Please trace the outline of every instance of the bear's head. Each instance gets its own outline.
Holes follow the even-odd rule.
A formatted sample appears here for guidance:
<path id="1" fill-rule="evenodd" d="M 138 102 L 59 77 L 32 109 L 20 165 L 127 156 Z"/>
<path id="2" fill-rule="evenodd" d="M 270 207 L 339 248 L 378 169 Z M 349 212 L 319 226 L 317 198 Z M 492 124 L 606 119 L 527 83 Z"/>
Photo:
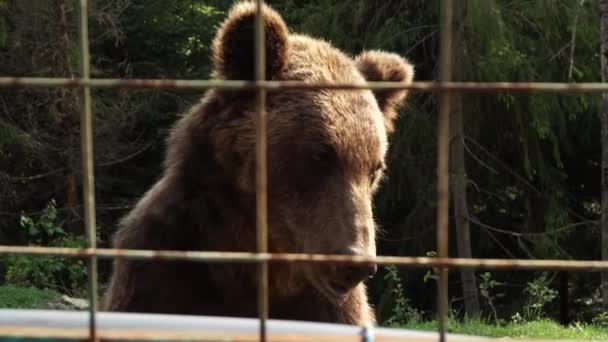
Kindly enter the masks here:
<path id="1" fill-rule="evenodd" d="M 383 175 L 389 135 L 392 131 L 397 112 L 407 95 L 405 90 L 291 90 L 269 91 L 266 105 L 267 127 L 269 244 L 271 252 L 318 253 L 375 256 L 376 250 L 372 198 Z M 267 80 L 294 80 L 312 82 L 345 82 L 387 81 L 412 82 L 414 71 L 408 61 L 394 54 L 380 51 L 366 51 L 353 59 L 324 41 L 290 33 L 280 15 L 264 4 L 266 75 Z M 253 196 L 255 189 L 255 96 L 250 93 L 219 91 L 215 95 L 223 98 L 220 114 L 222 123 L 214 131 L 212 142 L 216 160 L 239 193 Z M 219 29 L 213 44 L 214 78 L 227 80 L 254 80 L 254 39 L 255 5 L 249 1 L 234 6 Z M 344 298 L 352 288 L 375 272 L 375 267 L 302 266 L 290 266 L 290 281 L 285 280 L 281 289 L 288 295 L 309 284 L 332 300 Z"/>

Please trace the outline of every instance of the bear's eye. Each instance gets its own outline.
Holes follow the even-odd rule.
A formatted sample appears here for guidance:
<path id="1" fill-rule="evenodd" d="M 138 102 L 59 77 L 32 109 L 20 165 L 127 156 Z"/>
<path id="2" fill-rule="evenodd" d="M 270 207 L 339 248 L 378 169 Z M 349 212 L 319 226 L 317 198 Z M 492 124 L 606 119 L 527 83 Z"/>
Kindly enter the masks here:
<path id="1" fill-rule="evenodd" d="M 310 156 L 310 160 L 314 166 L 314 167 L 322 169 L 328 169 L 332 167 L 336 164 L 337 159 L 337 155 L 333 147 L 327 144 L 320 144 L 314 148 L 311 152 Z"/>

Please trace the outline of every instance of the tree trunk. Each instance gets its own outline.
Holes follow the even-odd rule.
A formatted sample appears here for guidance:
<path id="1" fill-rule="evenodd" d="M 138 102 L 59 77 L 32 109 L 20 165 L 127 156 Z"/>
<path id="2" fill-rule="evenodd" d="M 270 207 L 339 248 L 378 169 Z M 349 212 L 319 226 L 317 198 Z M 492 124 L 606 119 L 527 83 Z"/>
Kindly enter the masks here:
<path id="1" fill-rule="evenodd" d="M 57 100 L 63 113 L 60 113 L 60 125 L 66 129 L 65 140 L 69 151 L 65 156 L 65 160 L 69 171 L 66 176 L 66 206 L 68 210 L 66 216 L 66 227 L 69 232 L 77 232 L 82 231 L 82 221 L 79 214 L 79 206 L 81 202 L 80 194 L 78 184 L 78 172 L 80 168 L 80 162 L 78 150 L 78 146 L 79 138 L 77 134 L 79 125 L 80 100 L 76 90 L 72 89 L 63 89 L 59 91 Z M 56 15 L 58 19 L 57 28 L 57 36 L 60 49 L 55 56 L 57 67 L 62 77 L 77 78 L 74 68 L 72 57 L 76 47 L 68 18 L 68 12 L 72 10 L 70 2 L 65 0 L 55 0 L 54 2 Z"/>
<path id="2" fill-rule="evenodd" d="M 454 211 L 457 240 L 457 252 L 459 258 L 472 258 L 470 233 L 468 217 L 467 194 L 467 179 L 464 152 L 463 107 L 463 101 L 460 93 L 452 94 L 450 137 L 451 136 L 450 154 L 452 182 L 452 198 Z M 466 14 L 466 0 L 462 0 L 454 2 L 453 53 L 453 81 L 459 81 L 463 80 L 462 62 L 464 58 L 464 21 Z M 466 315 L 470 318 L 479 317 L 480 306 L 474 269 L 463 269 L 460 271 Z"/>
<path id="3" fill-rule="evenodd" d="M 608 260 L 608 94 L 604 93 L 602 97 L 603 99 L 599 115 L 601 124 L 602 167 L 601 183 L 602 203 L 601 228 L 601 256 L 602 260 Z M 599 5 L 601 19 L 600 23 L 601 29 L 601 61 L 602 81 L 607 83 L 608 79 L 608 0 L 600 0 Z M 608 310 L 608 272 L 602 272 L 601 278 L 602 302 L 604 310 Z"/>

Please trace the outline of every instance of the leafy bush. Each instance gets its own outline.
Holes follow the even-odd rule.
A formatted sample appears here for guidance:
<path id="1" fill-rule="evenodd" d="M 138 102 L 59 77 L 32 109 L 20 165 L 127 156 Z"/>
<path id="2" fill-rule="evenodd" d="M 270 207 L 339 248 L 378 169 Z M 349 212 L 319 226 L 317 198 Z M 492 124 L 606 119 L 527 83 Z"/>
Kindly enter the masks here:
<path id="1" fill-rule="evenodd" d="M 39 308 L 41 305 L 60 297 L 60 294 L 55 291 L 47 289 L 44 290 L 30 287 L 26 288 L 18 287 L 10 285 L 5 286 L 0 286 L 0 308 L 9 308 L 32 309 Z"/>
<path id="2" fill-rule="evenodd" d="M 34 287 L 44 289 L 50 289 L 75 296 L 83 294 L 87 280 L 86 267 L 84 261 L 53 256 L 36 256 L 12 255 L 7 257 L 7 272 L 6 279 L 9 284 L 21 287 Z M 85 247 L 85 237 L 72 235 L 64 230 L 57 222 L 57 212 L 54 199 L 51 201 L 38 217 L 32 218 L 22 213 L 19 226 L 24 229 L 29 239 L 29 245 L 39 246 L 68 247 Z"/>
<path id="3" fill-rule="evenodd" d="M 494 321 L 497 323 L 499 322 L 498 316 L 495 304 L 495 299 L 499 298 L 504 297 L 504 293 L 495 293 L 497 288 L 503 285 L 502 283 L 497 281 L 492 278 L 492 274 L 489 272 L 485 272 L 480 275 L 479 289 L 481 296 L 491 310 Z"/>
<path id="4" fill-rule="evenodd" d="M 386 320 L 385 325 L 390 326 L 397 326 L 412 322 L 418 322 L 422 321 L 422 313 L 411 306 L 409 301 L 404 294 L 404 291 L 398 271 L 394 265 L 386 266 L 387 273 L 384 279 L 389 281 L 392 285 L 391 292 L 394 297 L 394 303 L 391 316 Z"/>
<path id="5" fill-rule="evenodd" d="M 528 296 L 527 302 L 524 306 L 524 318 L 529 321 L 539 320 L 544 317 L 543 307 L 557 297 L 557 292 L 549 287 L 549 281 L 547 278 L 547 273 L 542 273 L 539 277 L 528 283 L 528 285 L 524 291 Z"/>

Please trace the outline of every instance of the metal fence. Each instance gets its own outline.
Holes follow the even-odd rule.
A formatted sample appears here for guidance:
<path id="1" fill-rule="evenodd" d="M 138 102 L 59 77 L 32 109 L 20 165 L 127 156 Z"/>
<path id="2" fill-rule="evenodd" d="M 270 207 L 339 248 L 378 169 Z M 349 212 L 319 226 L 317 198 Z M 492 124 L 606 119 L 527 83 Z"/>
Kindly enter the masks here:
<path id="1" fill-rule="evenodd" d="M 259 276 L 258 311 L 260 323 L 260 341 L 267 341 L 266 322 L 268 318 L 268 262 L 302 262 L 356 264 L 376 263 L 380 265 L 390 264 L 415 268 L 435 267 L 439 272 L 438 297 L 439 341 L 445 341 L 446 335 L 448 303 L 447 298 L 447 271 L 451 268 L 462 268 L 548 270 L 608 271 L 608 261 L 547 260 L 450 258 L 448 254 L 448 208 L 449 192 L 448 181 L 450 96 L 452 92 L 548 92 L 559 93 L 608 92 L 608 83 L 563 83 L 451 82 L 453 2 L 459 0 L 441 0 L 440 78 L 438 82 L 416 82 L 409 84 L 394 82 L 370 82 L 358 84 L 323 83 L 310 83 L 294 81 L 264 81 L 265 67 L 263 18 L 261 14 L 263 0 L 256 0 L 255 47 L 255 81 L 175 80 L 141 79 L 91 79 L 88 31 L 88 0 L 80 0 L 80 41 L 81 73 L 80 78 L 64 78 L 0 77 L 0 88 L 39 87 L 75 87 L 81 89 L 82 110 L 81 115 L 81 144 L 85 224 L 88 240 L 88 248 L 58 248 L 50 247 L 0 246 L 0 254 L 51 255 L 88 259 L 89 339 L 93 341 L 99 338 L 96 330 L 97 296 L 97 258 L 117 258 L 167 260 L 185 260 L 205 262 L 257 263 Z M 438 257 L 411 257 L 385 256 L 369 257 L 319 254 L 269 253 L 267 247 L 268 226 L 267 221 L 266 134 L 265 102 L 267 93 L 283 89 L 407 89 L 411 91 L 436 92 L 440 98 L 440 106 L 438 134 L 437 202 L 437 243 Z M 257 253 L 147 250 L 128 250 L 97 248 L 94 189 L 91 88 L 118 88 L 173 89 L 201 90 L 214 88 L 236 90 L 255 90 L 257 94 L 256 141 L 256 201 Z"/>

